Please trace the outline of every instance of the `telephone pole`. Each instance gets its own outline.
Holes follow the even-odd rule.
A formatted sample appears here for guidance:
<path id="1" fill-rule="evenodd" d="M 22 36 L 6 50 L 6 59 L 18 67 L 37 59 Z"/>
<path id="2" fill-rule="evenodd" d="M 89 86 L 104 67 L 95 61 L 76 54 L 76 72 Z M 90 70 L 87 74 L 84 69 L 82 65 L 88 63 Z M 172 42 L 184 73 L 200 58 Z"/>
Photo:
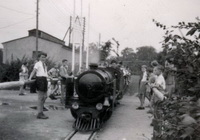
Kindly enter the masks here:
<path id="1" fill-rule="evenodd" d="M 82 44 L 80 46 L 80 54 L 79 59 L 80 57 L 79 62 L 79 70 L 81 70 L 82 64 L 82 57 L 83 59 L 82 55 L 83 57 L 83 53 L 85 38 L 85 17 L 82 17 Z"/>
<path id="2" fill-rule="evenodd" d="M 87 22 L 88 26 L 88 45 L 86 49 L 86 69 L 88 69 L 89 65 L 89 47 L 90 37 L 89 33 L 90 35 L 90 5 L 89 3 L 88 10 L 88 24 Z"/>
<path id="3" fill-rule="evenodd" d="M 36 51 L 35 55 L 36 53 L 36 59 L 38 55 L 38 33 L 39 19 L 39 0 L 37 0 L 36 7 Z"/>
<path id="4" fill-rule="evenodd" d="M 101 33 L 99 33 L 99 45 L 98 45 L 100 49 L 101 45 Z"/>
<path id="5" fill-rule="evenodd" d="M 71 45 L 71 39 L 72 27 L 72 16 L 70 16 L 70 21 L 69 34 L 69 48 Z"/>
<path id="6" fill-rule="evenodd" d="M 75 42 L 75 36 L 74 31 L 72 33 L 72 72 L 74 76 L 75 64 L 75 45 L 74 40 Z M 76 0 L 74 0 L 74 4 L 73 15 L 73 30 L 75 29 L 75 23 L 76 9 Z"/>

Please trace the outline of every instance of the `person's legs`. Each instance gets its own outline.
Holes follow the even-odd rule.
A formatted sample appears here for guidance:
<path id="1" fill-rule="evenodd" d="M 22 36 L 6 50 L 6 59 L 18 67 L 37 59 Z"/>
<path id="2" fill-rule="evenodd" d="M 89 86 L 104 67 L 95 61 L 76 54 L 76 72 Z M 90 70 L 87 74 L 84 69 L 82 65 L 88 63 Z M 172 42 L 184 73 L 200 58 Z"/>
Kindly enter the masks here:
<path id="1" fill-rule="evenodd" d="M 142 94 L 141 99 L 141 105 L 139 106 L 144 107 L 145 98 L 144 94 Z"/>
<path id="2" fill-rule="evenodd" d="M 61 104 L 64 105 L 65 101 L 65 100 L 66 92 L 65 94 L 66 90 L 66 86 L 67 85 L 63 84 L 61 86 Z"/>
<path id="3" fill-rule="evenodd" d="M 141 82 L 139 95 L 140 105 L 137 109 L 140 109 L 138 110 L 143 109 L 144 109 L 145 97 L 146 87 L 145 83 Z"/>
<path id="4" fill-rule="evenodd" d="M 56 84 L 54 84 L 54 86 L 52 90 L 52 94 L 56 95 L 54 94 L 56 93 L 58 89 L 58 85 Z"/>
<path id="5" fill-rule="evenodd" d="M 45 114 L 44 116 L 43 109 L 45 101 L 47 98 L 47 92 L 38 91 L 38 108 L 37 106 L 38 110 L 38 114 L 37 118 L 40 119 L 48 119 L 48 118 Z"/>
<path id="6" fill-rule="evenodd" d="M 20 91 L 19 95 L 24 95 L 24 87 L 22 86 L 20 86 Z"/>
<path id="7" fill-rule="evenodd" d="M 37 106 L 38 110 L 38 114 L 41 113 L 43 113 L 43 92 L 42 91 L 38 91 L 38 108 Z"/>
<path id="8" fill-rule="evenodd" d="M 37 82 L 35 83 L 37 83 L 38 95 L 38 105 L 37 110 L 38 108 L 38 113 L 37 118 L 40 119 L 48 119 L 48 118 L 47 116 L 43 114 L 43 109 L 45 101 L 47 98 L 47 79 L 42 77 L 43 78 L 37 78 Z"/>
<path id="9" fill-rule="evenodd" d="M 57 86 L 53 83 L 51 83 L 51 91 L 49 96 L 52 100 L 56 100 L 57 98 L 55 96 L 55 91 L 57 90 Z"/>

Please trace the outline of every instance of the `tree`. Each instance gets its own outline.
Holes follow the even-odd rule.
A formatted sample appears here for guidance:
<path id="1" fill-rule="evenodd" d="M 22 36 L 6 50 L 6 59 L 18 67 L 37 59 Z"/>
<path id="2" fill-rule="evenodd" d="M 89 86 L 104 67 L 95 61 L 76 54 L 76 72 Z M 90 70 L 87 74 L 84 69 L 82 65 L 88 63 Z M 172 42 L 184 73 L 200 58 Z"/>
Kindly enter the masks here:
<path id="1" fill-rule="evenodd" d="M 128 47 L 124 48 L 121 52 L 122 56 L 124 57 L 122 58 L 127 58 L 129 55 L 134 53 L 134 50 L 131 48 Z"/>
<path id="2" fill-rule="evenodd" d="M 137 50 L 136 55 L 137 59 L 145 61 L 151 61 L 156 59 L 157 57 L 157 53 L 154 47 L 150 46 L 142 46 L 144 47 L 140 47 L 135 50 Z"/>
<path id="3" fill-rule="evenodd" d="M 111 45 L 113 44 L 109 41 L 108 40 L 105 44 L 105 46 L 104 44 L 101 48 L 101 53 L 100 57 L 102 61 L 106 60 L 106 59 L 110 54 L 112 47 Z"/>

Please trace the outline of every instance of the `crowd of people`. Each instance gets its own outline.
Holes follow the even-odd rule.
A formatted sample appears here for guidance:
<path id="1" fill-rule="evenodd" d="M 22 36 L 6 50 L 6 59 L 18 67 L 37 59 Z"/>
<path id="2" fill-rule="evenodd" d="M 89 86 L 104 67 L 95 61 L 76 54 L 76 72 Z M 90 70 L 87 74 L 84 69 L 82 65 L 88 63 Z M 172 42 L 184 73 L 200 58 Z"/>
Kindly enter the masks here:
<path id="1" fill-rule="evenodd" d="M 56 100 L 60 97 L 60 101 L 63 106 L 65 102 L 66 92 L 67 80 L 73 77 L 72 73 L 69 73 L 68 66 L 68 60 L 63 58 L 61 67 L 56 63 L 48 72 L 47 66 L 45 63 L 47 54 L 41 52 L 38 56 L 38 61 L 35 61 L 32 72 L 28 78 L 28 71 L 29 73 L 28 67 L 26 62 L 22 64 L 19 76 L 19 81 L 23 81 L 35 79 L 35 81 L 30 87 L 30 93 L 35 93 L 37 88 L 38 98 L 38 114 L 37 118 L 42 119 L 46 119 L 48 118 L 43 112 L 45 100 L 46 100 L 49 94 L 49 99 Z M 175 89 L 175 78 L 171 71 L 175 71 L 176 69 L 173 64 L 173 58 L 166 58 L 165 66 L 160 65 L 157 61 L 153 61 L 150 66 L 142 65 L 141 68 L 141 73 L 139 83 L 139 88 L 138 95 L 140 103 L 139 107 L 137 107 L 137 110 L 144 110 L 145 108 L 144 103 L 145 105 L 145 99 L 146 97 L 149 101 L 150 110 L 147 112 L 152 113 L 153 111 L 154 105 L 157 101 L 162 100 L 167 96 L 170 97 Z M 128 67 L 123 66 L 122 62 L 118 62 L 114 60 L 109 64 L 106 62 L 100 63 L 98 67 L 112 67 L 121 69 L 125 78 L 125 84 L 129 85 L 130 81 L 130 77 L 131 73 Z M 19 95 L 23 95 L 27 94 L 24 91 L 25 86 L 21 86 Z M 84 70 L 82 67 L 77 74 L 77 75 L 81 74 Z"/>
<path id="2" fill-rule="evenodd" d="M 48 94 L 50 99 L 54 100 L 59 99 L 56 97 L 60 97 L 61 104 L 64 105 L 65 99 L 66 83 L 68 78 L 72 78 L 73 76 L 70 72 L 69 74 L 68 66 L 68 62 L 67 58 L 62 60 L 62 64 L 59 68 L 59 64 L 55 64 L 48 72 L 48 69 L 46 64 L 46 60 L 47 54 L 45 53 L 40 53 L 38 56 L 38 60 L 34 62 L 33 66 L 32 67 L 32 71 L 29 76 L 28 72 L 29 72 L 28 68 L 28 64 L 27 62 L 23 63 L 20 69 L 19 77 L 19 81 L 22 81 L 31 80 L 35 79 L 35 83 L 34 81 L 30 86 L 30 93 L 37 93 L 38 95 L 38 103 L 37 107 L 38 113 L 37 118 L 40 119 L 48 119 L 48 115 L 47 117 L 43 112 L 45 108 L 44 109 L 44 104 L 48 96 Z M 26 85 L 20 87 L 19 95 L 26 95 L 25 90 L 24 90 Z"/>
<path id="3" fill-rule="evenodd" d="M 140 76 L 139 85 L 138 96 L 140 103 L 139 107 L 135 108 L 138 110 L 144 110 L 145 108 L 144 103 L 145 105 L 145 99 L 146 97 L 149 101 L 149 106 L 150 108 L 148 112 L 146 113 L 150 113 L 154 114 L 154 107 L 157 102 L 166 99 L 167 97 L 171 97 L 172 95 L 175 91 L 175 77 L 174 73 L 176 70 L 176 69 L 173 63 L 173 59 L 174 58 L 170 57 L 166 59 L 165 66 L 160 65 L 157 61 L 155 61 L 151 62 L 151 64 L 148 68 L 146 65 L 142 65 L 141 68 L 141 72 L 142 72 Z M 150 124 L 153 125 L 153 123 Z"/>

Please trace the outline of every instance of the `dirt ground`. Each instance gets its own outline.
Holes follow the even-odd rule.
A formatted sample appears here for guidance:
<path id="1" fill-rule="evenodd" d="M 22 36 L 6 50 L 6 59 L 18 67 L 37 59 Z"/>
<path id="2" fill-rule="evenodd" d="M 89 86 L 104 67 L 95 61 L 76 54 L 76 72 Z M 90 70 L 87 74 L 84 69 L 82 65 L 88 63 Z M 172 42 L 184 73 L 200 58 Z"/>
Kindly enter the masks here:
<path id="1" fill-rule="evenodd" d="M 45 106 L 49 110 L 44 113 L 49 116 L 49 119 L 45 120 L 36 119 L 37 111 L 29 107 L 37 106 L 37 94 L 28 94 L 24 96 L 19 96 L 18 91 L 12 90 L 1 90 L 0 93 L 0 140 L 61 140 L 73 130 L 72 126 L 74 121 L 74 119 L 71 115 L 69 110 L 62 107 L 59 100 L 50 100 L 48 97 Z M 135 110 L 139 103 L 139 101 L 135 95 L 136 90 L 137 80 L 132 80 L 131 86 L 127 93 L 121 101 L 119 106 L 115 110 L 112 116 L 104 126 L 99 132 L 96 138 L 98 140 L 149 140 L 152 136 L 153 129 L 151 126 L 150 128 L 151 116 L 145 112 L 149 109 L 141 110 Z"/>

